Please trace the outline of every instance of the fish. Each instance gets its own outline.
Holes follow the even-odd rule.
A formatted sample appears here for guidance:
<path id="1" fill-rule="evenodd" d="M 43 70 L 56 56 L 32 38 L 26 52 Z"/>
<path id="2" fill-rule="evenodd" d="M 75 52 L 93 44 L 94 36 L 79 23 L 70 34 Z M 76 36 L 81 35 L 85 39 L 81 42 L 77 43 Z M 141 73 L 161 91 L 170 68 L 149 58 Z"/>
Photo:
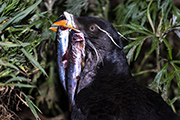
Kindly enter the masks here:
<path id="1" fill-rule="evenodd" d="M 66 84 L 65 73 L 67 65 L 67 53 L 68 51 L 69 37 L 71 29 L 69 29 L 69 28 L 58 25 L 55 23 L 58 21 L 62 21 L 64 25 L 65 23 L 66 25 L 65 17 L 64 15 L 60 15 L 57 21 L 55 21 L 53 24 L 49 29 L 55 32 L 56 32 L 56 36 L 57 50 L 57 61 L 59 77 L 60 81 L 62 84 L 64 89 L 67 90 Z"/>
<path id="2" fill-rule="evenodd" d="M 66 54 L 68 49 L 69 37 L 69 29 L 65 28 L 61 26 L 58 26 L 56 35 L 57 45 L 57 62 L 58 66 L 59 78 L 65 90 L 66 90 L 66 83 L 65 76 L 65 72 L 67 65 L 67 54 Z"/>
<path id="3" fill-rule="evenodd" d="M 67 89 L 68 94 L 70 99 L 71 104 L 73 105 L 74 103 L 74 99 L 78 82 L 80 78 L 80 74 L 83 67 L 82 65 L 85 58 L 85 41 L 84 34 L 80 32 L 76 33 L 78 32 L 73 32 L 73 33 L 71 32 L 70 38 L 70 42 L 68 50 L 69 50 L 68 53 L 68 58 L 67 58 L 68 60 L 66 73 Z"/>
<path id="4" fill-rule="evenodd" d="M 63 85 L 63 86 L 69 97 L 69 106 L 75 105 L 74 100 L 78 83 L 80 79 L 80 74 L 83 68 L 83 66 L 85 58 L 85 40 L 84 35 L 82 32 L 75 28 L 76 25 L 74 23 L 72 15 L 71 15 L 66 12 L 65 11 L 65 15 L 60 16 L 57 21 L 56 21 L 52 24 L 56 26 L 48 28 L 56 32 L 57 50 L 57 59 L 59 75 L 60 80 Z M 71 107 L 70 110 L 71 112 Z"/>

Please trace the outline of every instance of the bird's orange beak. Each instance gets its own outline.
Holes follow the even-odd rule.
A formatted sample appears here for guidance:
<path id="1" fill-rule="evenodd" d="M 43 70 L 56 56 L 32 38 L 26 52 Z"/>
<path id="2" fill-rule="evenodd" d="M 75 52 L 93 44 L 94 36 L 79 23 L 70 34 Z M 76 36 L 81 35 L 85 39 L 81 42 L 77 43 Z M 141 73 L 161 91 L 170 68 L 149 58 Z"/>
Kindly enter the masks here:
<path id="1" fill-rule="evenodd" d="M 55 26 L 63 26 L 63 27 L 72 29 L 76 31 L 79 31 L 75 28 L 71 26 L 73 25 L 68 24 L 67 21 L 68 20 L 59 20 L 61 21 L 57 21 L 52 24 Z M 50 27 L 49 29 L 53 31 L 57 32 L 57 27 Z"/>
<path id="2" fill-rule="evenodd" d="M 49 29 L 53 31 L 57 32 L 57 27 L 50 27 Z"/>

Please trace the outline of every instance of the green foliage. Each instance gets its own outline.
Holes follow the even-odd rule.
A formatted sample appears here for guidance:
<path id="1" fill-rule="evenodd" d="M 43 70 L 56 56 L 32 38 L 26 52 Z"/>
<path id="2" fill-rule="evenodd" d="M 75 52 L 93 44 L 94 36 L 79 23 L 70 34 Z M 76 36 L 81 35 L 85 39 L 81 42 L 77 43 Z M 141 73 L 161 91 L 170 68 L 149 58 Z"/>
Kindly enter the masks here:
<path id="1" fill-rule="evenodd" d="M 146 15 L 147 5 L 148 5 L 147 0 L 136 0 L 134 1 L 130 0 L 126 1 L 128 2 L 124 2 L 120 4 L 115 8 L 116 14 L 116 20 L 117 24 L 124 24 L 129 22 L 127 21 L 130 21 L 134 23 L 138 23 L 140 25 L 144 25 L 147 18 L 146 19 L 145 13 Z M 139 21 L 140 20 L 142 21 Z"/>
<path id="2" fill-rule="evenodd" d="M 0 58 L 0 87 L 6 86 L 11 88 L 11 86 L 18 88 L 27 88 L 32 89 L 37 88 L 35 84 L 38 78 L 38 76 L 43 75 L 48 76 L 44 69 L 46 67 L 44 59 L 40 61 L 38 55 L 36 48 L 40 45 L 44 38 L 39 31 L 41 30 L 43 24 L 50 24 L 48 20 L 43 16 L 48 13 L 46 12 L 43 13 L 37 12 L 37 8 L 41 1 L 41 0 L 36 1 L 18 0 L 9 0 L 0 2 L 0 39 L 0 53 L 1 51 Z M 18 92 L 14 94 L 19 94 L 19 96 L 24 95 L 24 98 L 19 99 L 22 101 L 24 99 L 33 113 L 37 119 L 39 119 L 35 111 L 36 106 L 25 93 L 22 92 L 18 93 Z M 46 39 L 50 38 L 50 34 L 46 34 Z M 48 26 L 47 28 L 42 30 L 48 30 Z M 14 96 L 11 98 L 15 100 Z M 11 102 L 10 98 L 7 99 Z M 1 103 L 4 105 L 7 103 Z M 14 105 L 6 107 L 12 107 Z M 1 99 L 5 99 L 5 95 L 4 98 Z"/>
<path id="3" fill-rule="evenodd" d="M 24 96 L 27 103 L 27 104 L 34 115 L 36 119 L 36 120 L 40 120 L 40 119 L 35 109 L 35 108 L 41 113 L 42 113 L 38 107 L 31 101 L 27 95 L 22 92 L 21 94 Z"/>
<path id="4" fill-rule="evenodd" d="M 1 11 L 1 17 L 5 18 L 0 27 L 1 35 L 1 40 L 0 45 L 2 46 L 1 51 L 4 54 L 1 54 L 1 63 L 4 67 L 1 68 L 2 72 L 1 77 L 6 76 L 7 74 L 4 73 L 8 72 L 8 76 L 9 75 L 14 74 L 14 72 L 16 72 L 16 76 L 21 73 L 27 75 L 28 77 L 31 73 L 31 71 L 25 69 L 26 67 L 26 60 L 25 56 L 28 58 L 32 65 L 35 65 L 34 69 L 40 68 L 39 69 L 46 75 L 47 75 L 43 68 L 41 66 L 37 61 L 37 58 L 35 58 L 31 55 L 35 51 L 33 47 L 38 45 L 40 41 L 36 39 L 32 42 L 28 41 L 28 37 L 31 36 L 32 32 L 30 31 L 32 26 L 28 26 L 28 24 L 18 24 L 25 19 L 26 19 L 27 15 L 34 10 L 41 1 L 41 0 L 38 1 L 31 6 L 26 6 L 26 8 L 23 7 L 24 3 L 20 3 L 20 1 L 8 1 L 9 3 L 8 5 L 5 1 L 2 6 L 3 7 L 7 7 Z M 21 37 L 27 37 L 27 44 L 25 38 L 21 39 Z M 8 67 L 15 68 L 10 70 Z M 23 9 L 20 9 L 22 5 Z M 11 12 L 14 11 L 16 12 Z M 20 60 L 21 62 L 18 61 Z M 18 66 L 20 67 L 15 67 Z"/>
<path id="5" fill-rule="evenodd" d="M 140 75 L 154 72 L 156 74 L 153 81 L 150 85 L 153 89 L 162 94 L 162 97 L 175 109 L 172 104 L 179 98 L 180 90 L 180 86 L 179 81 L 180 83 L 179 68 L 178 66 L 180 61 L 179 60 L 175 60 L 178 55 L 173 55 L 173 47 L 170 43 L 172 40 L 169 39 L 169 34 L 173 32 L 180 38 L 179 32 L 180 20 L 179 18 L 180 10 L 175 7 L 172 0 L 160 0 L 142 1 L 138 0 L 134 1 L 129 0 L 128 2 L 125 2 L 116 7 L 116 15 L 117 13 L 116 20 L 117 18 L 116 27 L 121 30 L 122 34 L 126 36 L 130 36 L 131 43 L 125 46 L 125 48 L 128 52 L 127 57 L 129 62 L 135 60 L 137 60 L 140 54 L 143 50 L 143 44 L 147 41 L 151 41 L 151 46 L 149 50 L 143 56 L 142 63 L 134 75 Z M 170 93 L 170 88 L 173 80 L 178 86 L 178 93 L 174 93 L 175 95 L 171 101 L 168 97 Z M 156 62 L 150 67 L 146 67 L 144 60 L 146 61 L 152 57 L 154 53 L 155 55 L 152 59 Z M 168 54 L 165 55 L 164 56 L 163 52 Z M 146 64 L 150 64 L 147 61 Z M 119 14 L 120 12 L 121 10 L 121 14 Z M 141 67 L 144 66 L 144 68 Z"/>
<path id="6" fill-rule="evenodd" d="M 89 3 L 89 0 L 67 0 L 66 2 L 67 12 L 71 13 L 75 15 L 79 16 L 82 10 L 83 10 L 87 11 Z"/>
<path id="7" fill-rule="evenodd" d="M 148 79 L 146 83 L 150 84 L 150 88 L 162 94 L 162 97 L 172 106 L 173 110 L 179 112 L 174 105 L 179 99 L 180 89 L 180 68 L 179 66 L 180 62 L 179 57 L 180 53 L 180 49 L 176 47 L 173 43 L 180 45 L 179 38 L 180 40 L 180 10 L 173 5 L 173 0 L 130 0 L 117 4 L 115 9 L 112 5 L 114 1 L 106 0 L 97 0 L 93 1 L 85 0 L 68 0 L 64 1 L 48 0 L 40 1 L 42 0 L 6 0 L 4 1 L 0 0 L 0 81 L 0 87 L 10 87 L 20 88 L 22 91 L 17 94 L 21 97 L 20 101 L 27 104 L 37 120 L 39 118 L 36 112 L 37 109 L 40 113 L 38 106 L 43 103 L 47 104 L 47 108 L 51 111 L 54 105 L 59 112 L 61 110 L 56 103 L 57 101 L 56 95 L 54 91 L 54 82 L 57 78 L 55 58 L 55 33 L 48 29 L 63 11 L 67 11 L 76 15 L 94 16 L 105 19 L 106 21 L 110 21 L 117 29 L 120 33 L 127 37 L 131 42 L 124 47 L 127 54 L 128 62 L 134 65 L 133 71 L 135 76 L 143 76 L 139 78 L 145 78 L 144 81 L 148 78 L 154 79 L 148 83 Z M 29 97 L 33 95 L 33 91 L 37 91 L 34 102 Z M 23 92 L 23 87 L 24 88 L 28 88 L 28 93 Z"/>

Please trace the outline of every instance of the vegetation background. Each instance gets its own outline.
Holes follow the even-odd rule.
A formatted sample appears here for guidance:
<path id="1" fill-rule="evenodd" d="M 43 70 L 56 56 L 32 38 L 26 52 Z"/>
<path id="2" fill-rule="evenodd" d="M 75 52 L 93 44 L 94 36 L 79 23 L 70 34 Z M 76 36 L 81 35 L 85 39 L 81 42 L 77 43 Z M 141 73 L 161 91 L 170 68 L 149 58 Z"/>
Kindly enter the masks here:
<path id="1" fill-rule="evenodd" d="M 59 82 L 57 73 L 56 56 L 56 37 L 55 32 L 51 31 L 48 29 L 63 11 L 67 11 L 78 16 L 92 16 L 101 18 L 113 24 L 120 33 L 129 40 L 122 39 L 129 63 L 133 74 L 138 83 L 151 89 L 159 93 L 163 98 L 172 108 L 177 114 L 180 114 L 180 46 L 180 4 L 179 0 L 105 0 L 0 0 L 0 120 L 23 119 L 24 117 L 37 119 L 41 119 L 45 120 L 49 117 L 54 117 L 66 111 L 64 92 L 62 86 Z M 43 117 L 40 113 L 43 113 Z"/>

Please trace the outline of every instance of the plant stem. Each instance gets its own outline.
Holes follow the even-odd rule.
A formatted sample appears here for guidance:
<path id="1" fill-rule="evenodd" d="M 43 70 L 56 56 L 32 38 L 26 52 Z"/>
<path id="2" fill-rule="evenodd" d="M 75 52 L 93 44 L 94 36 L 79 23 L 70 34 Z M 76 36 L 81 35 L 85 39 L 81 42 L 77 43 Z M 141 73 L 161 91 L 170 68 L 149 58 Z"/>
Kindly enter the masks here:
<path id="1" fill-rule="evenodd" d="M 159 58 L 160 54 L 160 50 L 159 43 L 157 43 L 156 54 L 156 59 L 157 69 L 157 73 L 160 69 L 160 62 L 159 60 L 160 56 Z"/>

